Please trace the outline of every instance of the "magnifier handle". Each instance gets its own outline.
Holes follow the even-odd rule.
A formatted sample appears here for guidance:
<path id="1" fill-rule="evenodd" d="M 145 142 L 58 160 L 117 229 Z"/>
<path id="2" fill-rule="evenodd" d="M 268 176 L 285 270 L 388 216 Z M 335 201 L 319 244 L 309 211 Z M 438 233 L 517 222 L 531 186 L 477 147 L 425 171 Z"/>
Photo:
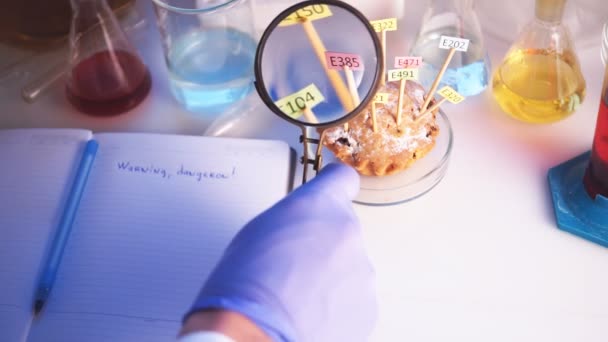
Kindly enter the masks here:
<path id="1" fill-rule="evenodd" d="M 303 155 L 302 159 L 303 169 L 303 177 L 302 184 L 307 183 L 307 176 L 308 172 L 309 164 L 312 164 L 316 174 L 318 173 L 322 167 L 322 155 L 321 155 L 325 133 L 325 129 L 322 130 L 318 138 L 311 138 L 312 135 L 316 135 L 315 128 L 311 127 L 307 127 L 303 126 L 302 131 L 301 141 L 303 145 Z M 312 148 L 312 144 L 316 144 L 318 148 L 314 149 Z"/>

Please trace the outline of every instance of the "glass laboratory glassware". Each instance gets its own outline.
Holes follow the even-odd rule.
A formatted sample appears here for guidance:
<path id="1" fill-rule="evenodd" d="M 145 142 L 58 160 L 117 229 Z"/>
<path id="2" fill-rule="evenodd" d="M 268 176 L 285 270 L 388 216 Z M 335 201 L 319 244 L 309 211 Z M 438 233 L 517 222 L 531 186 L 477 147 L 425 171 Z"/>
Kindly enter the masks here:
<path id="1" fill-rule="evenodd" d="M 422 56 L 424 62 L 419 75 L 421 83 L 427 88 L 431 86 L 448 54 L 449 50 L 438 48 L 441 36 L 449 36 L 468 39 L 470 43 L 467 51 L 455 54 L 440 82 L 440 86 L 448 85 L 464 96 L 471 96 L 479 94 L 487 87 L 490 77 L 490 62 L 477 16 L 474 9 L 474 0 L 431 0 L 428 8 L 424 14 L 421 27 L 410 53 L 413 56 Z"/>
<path id="2" fill-rule="evenodd" d="M 476 5 L 476 10 L 483 28 L 484 35 L 502 43 L 510 44 L 516 40 L 518 34 L 530 20 L 530 13 L 534 13 L 535 1 L 479 1 Z M 569 29 L 578 49 L 596 48 L 601 35 L 604 22 L 608 16 L 608 9 L 605 5 L 605 0 L 575 0 L 566 3 L 562 21 Z"/>
<path id="3" fill-rule="evenodd" d="M 552 195 L 557 224 L 559 228 L 608 247 L 608 62 L 604 59 L 605 69 L 595 132 L 593 141 L 592 150 L 570 160 L 549 170 L 548 177 Z M 602 55 L 605 56 L 608 51 L 608 23 L 604 28 Z"/>
<path id="4" fill-rule="evenodd" d="M 72 0 L 73 17 L 70 35 L 70 51 L 69 68 L 66 87 L 66 94 L 69 101 L 80 111 L 91 115 L 104 116 L 116 115 L 127 111 L 135 107 L 146 98 L 151 87 L 151 80 L 150 73 L 122 30 L 115 16 L 105 0 Z"/>
<path id="5" fill-rule="evenodd" d="M 248 95 L 253 90 L 253 65 L 256 43 L 252 9 L 250 0 L 187 1 L 182 0 L 153 0 L 169 75 L 170 88 L 174 96 L 186 109 L 203 114 L 218 115 Z"/>
<path id="6" fill-rule="evenodd" d="M 534 19 L 524 28 L 517 40 L 511 47 L 499 68 L 495 71 L 492 84 L 494 96 L 501 108 L 512 117 L 526 122 L 539 123 L 546 123 L 558 121 L 572 114 L 585 98 L 586 84 L 580 69 L 573 42 L 568 29 L 561 21 L 566 0 L 537 0 Z"/>
<path id="7" fill-rule="evenodd" d="M 66 37 L 66 41 L 60 48 L 48 53 L 36 53 L 21 59 L 5 68 L 0 69 L 0 83 L 9 79 L 13 79 L 17 77 L 24 79 L 26 82 L 21 88 L 21 96 L 24 101 L 28 103 L 34 103 L 49 90 L 53 88 L 57 82 L 62 81 L 67 71 L 68 60 L 67 56 L 69 52 L 69 45 Z M 144 16 L 135 10 L 131 10 L 133 6 L 125 6 L 114 10 L 124 31 L 131 40 L 139 40 L 145 33 L 147 22 Z M 43 60 L 46 63 L 39 63 Z"/>
<path id="8" fill-rule="evenodd" d="M 601 52 L 601 56 L 602 60 L 606 66 L 608 63 L 608 24 L 607 22 L 604 26 L 602 39 L 603 41 L 603 46 Z"/>
<path id="9" fill-rule="evenodd" d="M 604 80 L 602 88 L 600 104 L 597 121 L 590 162 L 585 174 L 584 181 L 585 188 L 590 196 L 594 198 L 599 195 L 608 198 L 608 59 L 608 23 L 604 29 L 602 55 L 603 60 L 606 65 L 605 70 Z"/>
<path id="10" fill-rule="evenodd" d="M 2 1 L 0 5 L 0 41 L 23 48 L 33 50 L 44 50 L 55 47 L 67 40 L 69 34 L 72 15 L 70 0 L 23 0 L 19 1 Z M 122 11 L 129 8 L 134 4 L 135 0 L 107 0 L 112 9 Z"/>

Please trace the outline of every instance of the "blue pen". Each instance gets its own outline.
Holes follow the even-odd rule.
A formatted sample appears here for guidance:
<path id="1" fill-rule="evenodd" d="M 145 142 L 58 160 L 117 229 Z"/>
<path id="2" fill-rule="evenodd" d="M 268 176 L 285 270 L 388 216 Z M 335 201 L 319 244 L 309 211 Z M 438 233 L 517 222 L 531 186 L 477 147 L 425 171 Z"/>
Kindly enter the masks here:
<path id="1" fill-rule="evenodd" d="M 52 287 L 54 283 L 59 266 L 72 226 L 80 201 L 83 192 L 98 148 L 98 143 L 94 140 L 89 140 L 86 145 L 71 189 L 58 226 L 56 231 L 55 236 L 39 281 L 35 297 L 34 306 L 34 314 L 37 315 L 42 309 L 50 293 Z"/>

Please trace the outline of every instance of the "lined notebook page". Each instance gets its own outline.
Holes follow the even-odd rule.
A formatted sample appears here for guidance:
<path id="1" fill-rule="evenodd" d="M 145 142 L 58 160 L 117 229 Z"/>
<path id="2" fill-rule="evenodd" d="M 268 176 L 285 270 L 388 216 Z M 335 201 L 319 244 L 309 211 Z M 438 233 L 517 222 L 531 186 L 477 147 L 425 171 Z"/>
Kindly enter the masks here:
<path id="1" fill-rule="evenodd" d="M 39 269 L 43 256 L 50 241 L 50 233 L 57 227 L 63 205 L 67 197 L 67 190 L 76 170 L 85 141 L 90 139 L 91 133 L 83 130 L 65 130 L 21 129 L 19 130 L 0 130 L 0 298 L 0 341 L 23 341 L 31 318 L 33 298 Z"/>
<path id="2" fill-rule="evenodd" d="M 290 150 L 283 142 L 137 134 L 101 134 L 96 136 L 100 146 L 63 260 L 55 287 L 42 318 L 33 322 L 29 342 L 70 341 L 172 341 L 178 332 L 183 314 L 190 306 L 208 274 L 233 236 L 245 223 L 287 194 L 290 171 Z"/>

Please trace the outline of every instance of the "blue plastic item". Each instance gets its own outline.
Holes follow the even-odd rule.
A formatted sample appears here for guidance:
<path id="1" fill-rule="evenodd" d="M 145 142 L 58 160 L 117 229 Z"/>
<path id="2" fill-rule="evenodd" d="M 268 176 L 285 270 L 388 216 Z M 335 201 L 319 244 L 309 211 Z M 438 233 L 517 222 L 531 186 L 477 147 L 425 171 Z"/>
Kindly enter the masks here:
<path id="1" fill-rule="evenodd" d="M 582 180 L 590 158 L 590 151 L 550 169 L 548 173 L 548 178 L 553 200 L 554 208 L 558 227 L 563 230 L 569 232 L 608 248 L 608 198 L 598 195 L 595 200 L 590 197 L 584 188 Z"/>

